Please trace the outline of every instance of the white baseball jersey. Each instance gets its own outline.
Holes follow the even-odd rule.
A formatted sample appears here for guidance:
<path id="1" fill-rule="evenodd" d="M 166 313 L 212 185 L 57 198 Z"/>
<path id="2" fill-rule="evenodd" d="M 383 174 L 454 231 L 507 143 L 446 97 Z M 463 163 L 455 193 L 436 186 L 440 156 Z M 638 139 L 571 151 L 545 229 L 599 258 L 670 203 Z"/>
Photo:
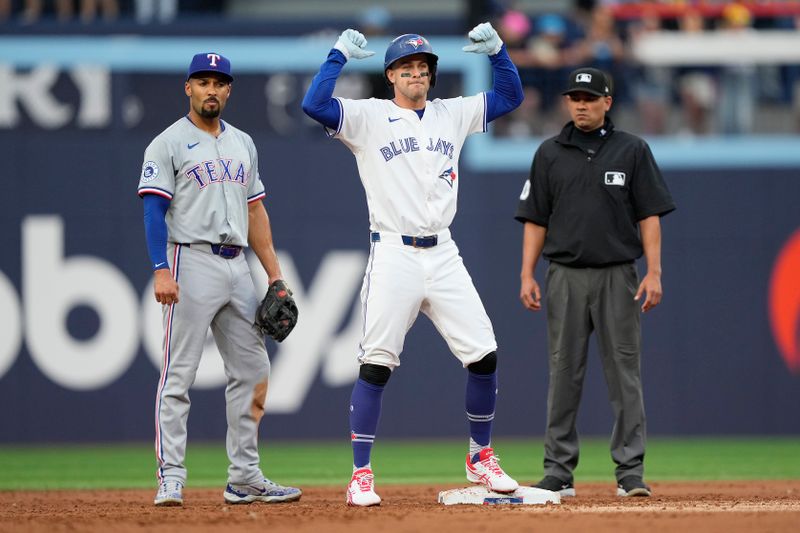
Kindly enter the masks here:
<path id="1" fill-rule="evenodd" d="M 406 334 L 420 311 L 429 316 L 448 344 L 452 352 L 465 367 L 497 349 L 492 326 L 448 229 L 456 213 L 458 186 L 458 163 L 463 143 L 469 134 L 486 130 L 486 97 L 483 92 L 477 96 L 428 101 L 421 120 L 414 110 L 400 108 L 390 100 L 377 99 L 361 100 L 339 99 L 341 114 L 337 129 L 327 133 L 341 140 L 355 155 L 368 203 L 371 231 L 380 235 L 372 244 L 361 292 L 364 329 L 359 356 L 360 361 L 394 368 L 399 365 Z M 400 235 L 419 236 L 438 235 L 438 245 L 423 249 L 404 245 Z"/>
<path id="2" fill-rule="evenodd" d="M 166 218 L 169 243 L 219 243 L 246 246 L 248 231 L 248 203 L 262 198 L 266 195 L 258 171 L 258 160 L 255 146 L 250 135 L 222 121 L 222 133 L 217 137 L 196 127 L 185 115 L 156 137 L 146 149 L 138 190 L 139 195 L 156 194 L 172 200 Z"/>
<path id="3" fill-rule="evenodd" d="M 484 92 L 474 96 L 428 101 L 421 120 L 414 110 L 401 108 L 390 100 L 380 99 L 354 100 L 337 98 L 341 106 L 341 114 L 336 132 L 328 130 L 329 135 L 341 140 L 355 155 L 359 172 L 367 197 L 371 231 L 382 231 L 414 236 L 435 234 L 449 227 L 455 215 L 459 183 L 458 166 L 461 150 L 466 137 L 474 132 L 486 132 L 486 98 Z"/>

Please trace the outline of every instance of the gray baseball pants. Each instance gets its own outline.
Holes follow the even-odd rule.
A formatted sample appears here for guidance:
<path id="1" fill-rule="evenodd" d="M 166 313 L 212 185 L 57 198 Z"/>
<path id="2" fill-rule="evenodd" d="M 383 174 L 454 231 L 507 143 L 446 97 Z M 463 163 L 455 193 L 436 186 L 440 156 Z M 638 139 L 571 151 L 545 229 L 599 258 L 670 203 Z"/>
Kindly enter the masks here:
<path id="1" fill-rule="evenodd" d="M 610 443 L 611 456 L 616 465 L 616 480 L 631 475 L 642 476 L 646 441 L 646 428 L 640 369 L 640 352 L 641 342 L 639 302 L 633 301 L 639 284 L 635 263 L 596 268 L 573 268 L 550 262 L 547 273 L 546 294 L 549 358 L 549 382 L 547 404 L 547 422 L 544 447 L 544 473 L 571 482 L 579 459 L 579 440 L 576 422 L 586 367 L 589 336 L 595 332 L 615 422 Z"/>
<path id="2" fill-rule="evenodd" d="M 178 480 L 185 484 L 187 473 L 184 462 L 187 442 L 187 424 L 190 406 L 189 389 L 193 384 L 210 326 L 224 363 L 228 383 L 225 392 L 227 427 L 226 447 L 229 459 L 228 482 L 244 484 L 260 481 L 264 476 L 260 469 L 257 442 L 258 425 L 264 409 L 270 365 L 263 338 L 253 326 L 258 301 L 244 252 L 231 260 L 211 253 L 209 244 L 184 245 L 168 244 L 168 257 L 172 273 L 179 285 L 179 303 L 163 307 L 165 334 L 164 357 L 156 404 L 156 453 L 159 464 L 158 480 Z"/>

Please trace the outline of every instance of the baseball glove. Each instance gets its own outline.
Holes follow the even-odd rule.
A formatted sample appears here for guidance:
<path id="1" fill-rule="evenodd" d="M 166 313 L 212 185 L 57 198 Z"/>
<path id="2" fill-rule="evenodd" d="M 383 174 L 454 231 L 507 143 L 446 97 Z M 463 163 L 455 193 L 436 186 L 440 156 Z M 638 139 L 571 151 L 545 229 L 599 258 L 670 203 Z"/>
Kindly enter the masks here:
<path id="1" fill-rule="evenodd" d="M 268 335 L 278 342 L 283 341 L 291 332 L 297 323 L 298 315 L 298 309 L 290 291 L 283 280 L 276 280 L 270 285 L 264 298 L 256 311 L 255 326 L 264 335 Z"/>

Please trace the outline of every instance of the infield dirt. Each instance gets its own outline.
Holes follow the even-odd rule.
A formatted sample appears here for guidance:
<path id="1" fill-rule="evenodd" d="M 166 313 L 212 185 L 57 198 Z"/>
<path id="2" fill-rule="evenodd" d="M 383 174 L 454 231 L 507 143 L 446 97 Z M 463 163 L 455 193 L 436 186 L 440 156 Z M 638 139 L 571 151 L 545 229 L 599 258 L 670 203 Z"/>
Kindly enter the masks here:
<path id="1" fill-rule="evenodd" d="M 266 533 L 288 531 L 304 533 L 349 532 L 411 532 L 424 531 L 432 533 L 482 531 L 509 533 L 519 531 L 574 532 L 643 532 L 680 531 L 725 532 L 736 531 L 759 532 L 800 531 L 800 480 L 783 481 L 746 481 L 687 483 L 650 482 L 655 494 L 649 498 L 618 498 L 613 483 L 576 483 L 577 498 L 564 498 L 562 505 L 443 506 L 437 503 L 438 491 L 456 486 L 376 486 L 384 501 L 379 508 L 348 508 L 344 502 L 344 487 L 305 487 L 301 501 L 289 504 L 256 504 L 235 506 L 223 504 L 221 488 L 217 490 L 186 488 L 183 507 L 157 508 L 152 505 L 154 490 L 54 491 L 0 491 L 0 532 L 21 531 L 36 533 L 75 532 L 135 532 L 152 531 Z"/>

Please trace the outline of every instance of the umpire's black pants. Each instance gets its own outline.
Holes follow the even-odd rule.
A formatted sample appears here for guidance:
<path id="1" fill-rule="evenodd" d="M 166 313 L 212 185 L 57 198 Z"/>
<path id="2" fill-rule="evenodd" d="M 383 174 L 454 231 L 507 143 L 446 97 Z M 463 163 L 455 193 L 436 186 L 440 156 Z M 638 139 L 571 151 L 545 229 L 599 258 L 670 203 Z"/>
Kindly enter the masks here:
<path id="1" fill-rule="evenodd" d="M 544 473 L 570 482 L 579 459 L 579 440 L 576 421 L 586 367 L 588 341 L 591 333 L 595 331 L 615 421 L 610 444 L 611 455 L 617 466 L 615 474 L 618 480 L 629 475 L 643 476 L 646 433 L 645 418 L 640 371 L 640 304 L 633 300 L 639 285 L 635 263 L 623 264 L 599 268 L 572 268 L 551 262 L 547 272 L 546 303 L 548 326 L 549 367 L 548 410 L 545 438 Z"/>

